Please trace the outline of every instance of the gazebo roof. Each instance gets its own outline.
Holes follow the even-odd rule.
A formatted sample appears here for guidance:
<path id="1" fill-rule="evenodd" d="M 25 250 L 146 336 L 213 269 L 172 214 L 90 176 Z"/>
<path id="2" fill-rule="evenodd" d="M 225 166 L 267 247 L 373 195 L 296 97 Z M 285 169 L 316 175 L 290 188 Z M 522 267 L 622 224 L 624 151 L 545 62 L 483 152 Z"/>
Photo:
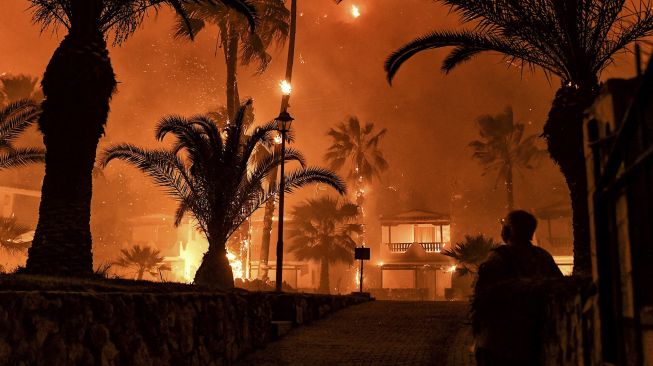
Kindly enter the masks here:
<path id="1" fill-rule="evenodd" d="M 381 223 L 384 224 L 415 223 L 450 223 L 450 215 L 430 211 L 415 209 L 416 210 L 411 210 L 392 215 L 385 215 L 381 216 Z"/>

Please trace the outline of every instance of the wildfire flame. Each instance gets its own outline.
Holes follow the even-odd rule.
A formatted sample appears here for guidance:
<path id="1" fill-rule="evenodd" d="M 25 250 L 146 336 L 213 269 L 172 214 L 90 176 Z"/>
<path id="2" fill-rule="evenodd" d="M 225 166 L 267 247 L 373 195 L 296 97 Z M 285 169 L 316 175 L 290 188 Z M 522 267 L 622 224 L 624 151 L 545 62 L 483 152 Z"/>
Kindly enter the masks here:
<path id="1" fill-rule="evenodd" d="M 241 280 L 244 276 L 243 268 L 243 264 L 242 262 L 237 255 L 234 254 L 229 251 L 227 251 L 227 258 L 232 269 L 234 279 L 235 278 L 241 278 Z"/>
<path id="2" fill-rule="evenodd" d="M 279 84 L 281 90 L 284 95 L 290 95 L 292 91 L 292 85 L 286 80 L 282 80 Z"/>
<path id="3" fill-rule="evenodd" d="M 357 5 L 352 5 L 351 9 L 351 13 L 354 18 L 357 18 L 361 16 L 361 13 L 359 7 L 355 6 Z"/>

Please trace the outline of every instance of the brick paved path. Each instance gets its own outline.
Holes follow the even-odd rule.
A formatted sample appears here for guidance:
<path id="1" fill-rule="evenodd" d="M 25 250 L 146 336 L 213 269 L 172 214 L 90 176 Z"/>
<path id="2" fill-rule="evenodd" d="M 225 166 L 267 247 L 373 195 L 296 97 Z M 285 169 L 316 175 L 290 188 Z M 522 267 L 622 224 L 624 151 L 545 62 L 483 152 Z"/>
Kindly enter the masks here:
<path id="1" fill-rule="evenodd" d="M 470 336 L 465 325 L 467 308 L 467 303 L 445 302 L 397 302 L 375 301 L 345 309 L 323 320 L 293 330 L 279 341 L 271 343 L 264 349 L 253 354 L 241 361 L 240 366 L 257 365 L 305 365 L 309 366 L 330 365 L 422 365 L 467 366 L 473 365 L 469 357 Z"/>

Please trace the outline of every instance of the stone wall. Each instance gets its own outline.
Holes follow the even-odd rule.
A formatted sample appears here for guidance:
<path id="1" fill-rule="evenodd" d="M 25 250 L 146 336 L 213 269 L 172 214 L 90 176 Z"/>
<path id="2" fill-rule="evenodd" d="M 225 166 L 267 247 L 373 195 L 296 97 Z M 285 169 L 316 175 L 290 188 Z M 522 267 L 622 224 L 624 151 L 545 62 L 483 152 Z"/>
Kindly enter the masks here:
<path id="1" fill-rule="evenodd" d="M 594 298 L 591 294 L 591 287 L 589 279 L 566 278 L 565 281 L 556 281 L 553 286 L 546 287 L 549 291 L 544 311 L 542 335 L 543 345 L 542 353 L 544 366 L 580 366 L 593 364 L 592 360 L 596 358 L 593 354 L 593 347 L 591 343 L 593 337 L 591 305 Z"/>
<path id="2" fill-rule="evenodd" d="M 39 291 L 13 291 L 0 291 L 0 365 L 228 365 L 244 354 L 263 346 L 274 337 L 273 320 L 288 320 L 297 325 L 313 321 L 341 308 L 368 300 L 361 297 L 236 292 L 230 293 L 204 293 L 200 292 L 166 293 Z"/>

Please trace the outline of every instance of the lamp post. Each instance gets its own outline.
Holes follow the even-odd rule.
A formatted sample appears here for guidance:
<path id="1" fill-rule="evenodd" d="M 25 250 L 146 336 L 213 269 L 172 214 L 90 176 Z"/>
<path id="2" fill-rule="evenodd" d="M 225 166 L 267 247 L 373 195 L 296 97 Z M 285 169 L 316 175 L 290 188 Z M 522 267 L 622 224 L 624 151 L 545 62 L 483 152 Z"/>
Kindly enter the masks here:
<path id="1" fill-rule="evenodd" d="M 277 127 L 278 130 L 281 134 L 281 154 L 280 175 L 279 198 L 279 211 L 278 234 L 278 238 L 276 256 L 276 291 L 281 293 L 282 289 L 283 255 L 283 236 L 284 214 L 285 173 L 285 150 L 286 134 L 290 129 L 293 119 L 285 109 L 276 119 Z"/>

